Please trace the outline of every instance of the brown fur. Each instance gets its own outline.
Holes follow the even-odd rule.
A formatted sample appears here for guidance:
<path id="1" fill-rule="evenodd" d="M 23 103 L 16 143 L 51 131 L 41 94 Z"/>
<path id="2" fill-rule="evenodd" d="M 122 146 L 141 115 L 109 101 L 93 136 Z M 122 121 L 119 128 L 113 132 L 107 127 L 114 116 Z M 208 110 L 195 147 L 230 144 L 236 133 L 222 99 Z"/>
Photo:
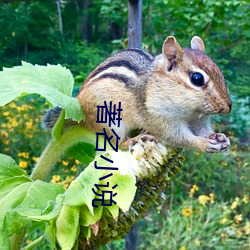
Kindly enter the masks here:
<path id="1" fill-rule="evenodd" d="M 125 50 L 113 55 L 98 66 L 87 78 L 78 96 L 78 98 L 87 115 L 87 120 L 82 124 L 95 132 L 102 131 L 104 126 L 110 135 L 112 134 L 111 129 L 105 124 L 96 123 L 97 113 L 97 106 L 103 106 L 105 101 L 109 104 L 110 101 L 117 105 L 120 101 L 123 111 L 121 112 L 122 122 L 120 128 L 114 126 L 114 129 L 121 138 L 122 143 L 126 140 L 131 130 L 136 129 L 142 129 L 148 132 L 163 143 L 181 147 L 195 147 L 210 152 L 218 150 L 222 143 L 217 143 L 215 147 L 207 137 L 213 133 L 207 114 L 216 113 L 226 113 L 230 112 L 231 104 L 224 77 L 215 63 L 206 55 L 202 52 L 205 48 L 202 40 L 198 37 L 193 37 L 191 45 L 197 49 L 182 49 L 174 37 L 168 37 L 163 45 L 163 53 L 155 58 L 145 52 L 135 49 L 129 50 Z M 201 87 L 194 86 L 190 81 L 189 73 L 195 70 L 200 70 L 206 74 L 205 78 L 209 80 Z"/>

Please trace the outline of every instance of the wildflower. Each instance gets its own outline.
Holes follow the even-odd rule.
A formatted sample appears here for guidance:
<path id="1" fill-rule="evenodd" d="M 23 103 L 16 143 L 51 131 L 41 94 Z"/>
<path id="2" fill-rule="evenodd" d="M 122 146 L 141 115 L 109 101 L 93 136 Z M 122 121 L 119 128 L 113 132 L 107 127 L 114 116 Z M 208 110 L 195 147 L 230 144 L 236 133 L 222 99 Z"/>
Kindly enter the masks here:
<path id="1" fill-rule="evenodd" d="M 179 250 L 186 250 L 186 247 L 182 246 Z"/>
<path id="2" fill-rule="evenodd" d="M 31 129 L 33 125 L 33 121 L 31 120 L 27 122 L 26 123 L 26 127 L 27 129 Z"/>
<path id="3" fill-rule="evenodd" d="M 9 139 L 8 138 L 4 138 L 3 140 L 3 144 L 8 145 L 9 145 Z"/>
<path id="4" fill-rule="evenodd" d="M 37 162 L 39 158 L 40 157 L 32 157 L 32 160 L 35 162 Z"/>
<path id="5" fill-rule="evenodd" d="M 64 166 L 68 166 L 69 163 L 66 161 L 62 160 L 63 167 Z"/>
<path id="6" fill-rule="evenodd" d="M 65 190 L 68 188 L 69 184 L 68 182 L 63 182 L 63 186 Z"/>
<path id="7" fill-rule="evenodd" d="M 208 196 L 204 195 L 200 195 L 198 198 L 200 204 L 202 204 L 204 206 L 210 199 Z"/>
<path id="8" fill-rule="evenodd" d="M 234 156 L 237 155 L 237 150 L 233 150 L 232 153 Z"/>
<path id="9" fill-rule="evenodd" d="M 195 192 L 199 190 L 199 187 L 197 185 L 193 185 L 189 193 L 189 196 L 192 198 Z"/>
<path id="10" fill-rule="evenodd" d="M 82 163 L 78 160 L 75 160 L 75 164 L 79 165 L 80 164 Z"/>
<path id="11" fill-rule="evenodd" d="M 243 233 L 242 234 L 241 230 L 236 230 L 236 236 L 241 237 Z"/>
<path id="12" fill-rule="evenodd" d="M 14 119 L 11 123 L 12 127 L 17 127 L 18 125 L 17 121 L 15 120 Z"/>
<path id="13" fill-rule="evenodd" d="M 26 241 L 27 245 L 28 244 L 32 243 L 32 240 L 28 239 Z"/>
<path id="14" fill-rule="evenodd" d="M 18 153 L 19 158 L 20 157 L 27 158 L 28 160 L 29 156 L 29 152 L 22 152 Z"/>
<path id="15" fill-rule="evenodd" d="M 250 222 L 248 221 L 247 221 L 244 227 L 244 230 L 246 234 L 250 234 Z"/>
<path id="16" fill-rule="evenodd" d="M 52 178 L 51 182 L 54 183 L 58 183 L 59 182 L 61 177 L 59 176 L 61 175 L 53 175 Z"/>
<path id="17" fill-rule="evenodd" d="M 237 196 L 235 200 L 232 204 L 231 207 L 231 209 L 235 209 L 239 204 L 239 199 Z"/>
<path id="18" fill-rule="evenodd" d="M 189 217 L 192 213 L 192 209 L 189 207 L 184 208 L 182 210 L 182 214 L 187 217 Z"/>
<path id="19" fill-rule="evenodd" d="M 221 162 L 221 165 L 226 167 L 227 165 L 228 167 L 228 163 L 226 162 Z"/>
<path id="20" fill-rule="evenodd" d="M 214 193 L 210 193 L 209 195 L 210 199 L 210 203 L 212 204 L 216 201 L 214 201 L 215 197 Z"/>
<path id="21" fill-rule="evenodd" d="M 200 247 L 201 243 L 199 239 L 197 237 L 194 242 L 197 247 Z"/>
<path id="22" fill-rule="evenodd" d="M 0 133 L 1 137 L 8 138 L 8 136 L 9 136 L 7 132 L 3 130 L 0 130 Z"/>
<path id="23" fill-rule="evenodd" d="M 4 111 L 6 112 L 3 112 L 4 117 L 5 116 L 9 116 L 9 112 L 8 111 Z"/>
<path id="24" fill-rule="evenodd" d="M 28 167 L 28 163 L 26 161 L 23 161 L 19 162 L 19 164 L 20 168 L 25 169 Z"/>
<path id="25" fill-rule="evenodd" d="M 8 105 L 12 108 L 16 108 L 16 104 L 12 102 L 13 103 L 11 103 Z"/>
<path id="26" fill-rule="evenodd" d="M 77 172 L 77 169 L 76 165 L 73 165 L 71 168 L 72 173 L 73 172 Z"/>
<path id="27" fill-rule="evenodd" d="M 242 214 L 238 214 L 240 215 L 235 215 L 234 218 L 235 223 L 238 224 L 243 220 L 243 218 Z"/>
<path id="28" fill-rule="evenodd" d="M 224 217 L 225 218 L 223 218 L 220 220 L 220 224 L 225 224 L 228 220 L 228 219 Z"/>
<path id="29" fill-rule="evenodd" d="M 244 195 L 243 200 L 244 203 L 247 204 L 249 200 L 249 199 L 248 195 Z"/>
<path id="30" fill-rule="evenodd" d="M 76 178 L 73 176 L 67 176 L 66 179 L 66 181 L 70 183 L 71 182 Z"/>

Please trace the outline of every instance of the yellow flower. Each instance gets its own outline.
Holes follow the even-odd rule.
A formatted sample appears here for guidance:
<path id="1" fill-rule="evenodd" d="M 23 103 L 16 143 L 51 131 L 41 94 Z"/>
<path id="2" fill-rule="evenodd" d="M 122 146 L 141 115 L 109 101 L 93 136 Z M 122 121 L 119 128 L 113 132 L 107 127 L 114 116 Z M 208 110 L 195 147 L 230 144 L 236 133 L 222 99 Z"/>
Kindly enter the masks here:
<path id="1" fill-rule="evenodd" d="M 38 161 L 39 157 L 32 157 L 33 161 L 36 162 Z"/>
<path id="2" fill-rule="evenodd" d="M 243 200 L 243 201 L 246 205 L 249 201 L 249 199 L 248 195 L 244 195 Z"/>
<path id="3" fill-rule="evenodd" d="M 51 182 L 54 183 L 58 183 L 59 182 L 61 177 L 59 176 L 61 175 L 53 175 L 52 178 Z"/>
<path id="4" fill-rule="evenodd" d="M 232 204 L 231 207 L 231 209 L 235 209 L 239 204 L 239 199 L 237 196 L 235 200 Z"/>
<path id="5" fill-rule="evenodd" d="M 199 239 L 197 237 L 194 242 L 197 247 L 200 247 L 201 243 Z"/>
<path id="6" fill-rule="evenodd" d="M 186 247 L 182 246 L 179 250 L 186 250 Z"/>
<path id="7" fill-rule="evenodd" d="M 215 196 L 214 193 L 210 193 L 209 195 L 210 199 L 210 203 L 212 204 L 216 201 L 213 200 L 215 200 Z"/>
<path id="8" fill-rule="evenodd" d="M 3 112 L 4 117 L 5 116 L 9 116 L 9 112 L 8 111 L 4 111 L 6 112 Z"/>
<path id="9" fill-rule="evenodd" d="M 227 165 L 228 167 L 228 163 L 226 162 L 221 162 L 221 165 L 226 167 Z"/>
<path id="10" fill-rule="evenodd" d="M 8 136 L 9 136 L 7 132 L 3 130 L 0 130 L 0 133 L 1 137 L 8 138 Z"/>
<path id="11" fill-rule="evenodd" d="M 241 230 L 236 230 L 236 236 L 241 237 L 243 233 L 242 234 Z"/>
<path id="12" fill-rule="evenodd" d="M 249 221 L 247 222 L 246 223 L 244 227 L 244 230 L 246 234 L 250 234 L 250 222 Z"/>
<path id="13" fill-rule="evenodd" d="M 204 206 L 210 199 L 208 196 L 204 195 L 200 195 L 198 198 L 200 204 L 202 204 Z"/>
<path id="14" fill-rule="evenodd" d="M 28 167 L 28 163 L 25 161 L 21 161 L 20 163 L 19 161 L 19 165 L 22 169 L 26 169 Z"/>
<path id="15" fill-rule="evenodd" d="M 73 176 L 67 176 L 66 179 L 67 182 L 71 182 L 76 178 Z"/>
<path id="16" fill-rule="evenodd" d="M 243 218 L 242 214 L 238 214 L 240 215 L 235 215 L 234 218 L 235 223 L 238 224 L 243 220 Z"/>
<path id="17" fill-rule="evenodd" d="M 80 164 L 82 163 L 78 160 L 75 160 L 75 164 L 79 165 Z"/>
<path id="18" fill-rule="evenodd" d="M 189 217 L 192 213 L 192 209 L 189 207 L 184 208 L 182 210 L 182 214 L 187 217 Z"/>
<path id="19" fill-rule="evenodd" d="M 77 168 L 76 165 L 74 165 L 71 167 L 71 171 L 76 172 L 77 172 Z"/>
<path id="20" fill-rule="evenodd" d="M 15 108 L 16 106 L 16 104 L 12 102 L 13 103 L 11 103 L 8 105 L 12 108 Z"/>
<path id="21" fill-rule="evenodd" d="M 234 156 L 237 155 L 237 150 L 233 150 L 235 151 L 232 151 L 232 153 Z"/>
<path id="22" fill-rule="evenodd" d="M 17 121 L 15 119 L 11 121 L 12 128 L 13 127 L 17 127 L 18 125 Z"/>
<path id="23" fill-rule="evenodd" d="M 17 154 L 19 155 L 17 156 L 25 158 L 29 158 L 29 152 L 21 152 Z"/>
<path id="24" fill-rule="evenodd" d="M 26 123 L 26 127 L 27 129 L 31 129 L 33 126 L 33 121 L 31 120 L 27 122 Z"/>
<path id="25" fill-rule="evenodd" d="M 62 164 L 65 166 L 68 166 L 69 163 L 66 161 L 62 160 Z"/>
<path id="26" fill-rule="evenodd" d="M 9 145 L 9 139 L 8 138 L 4 138 L 3 141 L 3 142 L 5 145 Z"/>
<path id="27" fill-rule="evenodd" d="M 224 217 L 224 219 L 223 217 L 220 221 L 220 224 L 225 224 L 226 223 L 228 219 Z"/>
<path id="28" fill-rule="evenodd" d="M 197 185 L 193 185 L 189 193 L 189 196 L 192 198 L 195 192 L 199 190 L 199 187 Z"/>

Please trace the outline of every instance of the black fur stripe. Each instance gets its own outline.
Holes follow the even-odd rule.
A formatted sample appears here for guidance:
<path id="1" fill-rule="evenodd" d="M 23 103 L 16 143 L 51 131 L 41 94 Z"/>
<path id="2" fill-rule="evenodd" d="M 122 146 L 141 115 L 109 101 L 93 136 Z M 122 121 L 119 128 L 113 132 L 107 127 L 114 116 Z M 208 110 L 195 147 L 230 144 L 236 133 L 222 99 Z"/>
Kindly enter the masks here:
<path id="1" fill-rule="evenodd" d="M 130 70 L 136 73 L 137 74 L 139 74 L 140 70 L 137 66 L 133 64 L 126 60 L 116 60 L 118 61 L 114 61 L 110 62 L 103 66 L 98 68 L 93 72 L 92 77 L 94 77 L 103 71 L 104 71 L 109 68 L 114 67 L 125 67 Z"/>
<path id="2" fill-rule="evenodd" d="M 104 74 L 97 78 L 97 80 L 108 78 L 114 79 L 119 81 L 125 83 L 125 85 L 128 85 L 130 80 L 129 79 L 129 78 L 121 74 L 105 73 L 107 74 Z"/>

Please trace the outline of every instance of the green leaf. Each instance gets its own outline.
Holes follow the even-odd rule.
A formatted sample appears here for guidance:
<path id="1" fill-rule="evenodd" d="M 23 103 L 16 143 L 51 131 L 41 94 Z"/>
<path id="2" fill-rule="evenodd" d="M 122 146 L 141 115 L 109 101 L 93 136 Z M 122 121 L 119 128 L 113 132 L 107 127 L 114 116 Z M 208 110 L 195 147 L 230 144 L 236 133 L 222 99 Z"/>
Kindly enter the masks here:
<path id="1" fill-rule="evenodd" d="M 27 182 L 31 182 L 30 178 L 29 178 L 25 176 L 18 176 L 16 177 L 12 177 L 5 180 L 0 181 L 0 200 L 5 197 L 9 193 L 18 186 L 22 184 L 23 183 Z"/>
<path id="2" fill-rule="evenodd" d="M 80 211 L 80 225 L 83 226 L 87 226 L 95 224 L 102 216 L 103 212 L 103 206 L 98 206 L 98 208 L 94 208 L 93 215 L 91 213 L 87 206 L 81 206 Z"/>
<path id="3" fill-rule="evenodd" d="M 21 176 L 25 176 L 28 178 L 27 174 L 21 169 L 11 157 L 6 155 L 0 154 L 0 181 L 3 180 L 14 177 Z M 1 188 L 0 190 L 2 191 Z"/>
<path id="4" fill-rule="evenodd" d="M 66 114 L 66 118 L 71 118 L 74 120 L 79 121 L 83 119 L 84 117 L 83 111 L 80 104 L 76 98 L 71 97 L 73 89 L 74 80 L 70 71 L 64 67 L 60 65 L 49 65 L 45 66 L 33 65 L 22 61 L 22 66 L 17 66 L 13 68 L 4 68 L 2 72 L 0 72 L 0 107 L 8 103 L 13 100 L 18 96 L 36 93 L 44 97 L 54 106 L 59 106 L 65 110 Z"/>
<path id="5" fill-rule="evenodd" d="M 51 221 L 46 227 L 45 234 L 46 239 L 50 242 L 51 246 L 51 249 L 57 249 L 55 248 L 56 242 L 56 230 L 55 221 Z"/>
<path id="6" fill-rule="evenodd" d="M 79 220 L 80 208 L 78 207 L 74 207 L 66 205 L 64 205 L 61 211 L 59 216 L 56 221 L 56 237 L 62 249 L 67 250 L 71 250 L 73 247 L 78 237 L 79 231 Z"/>
<path id="7" fill-rule="evenodd" d="M 28 191 L 26 196 L 23 201 L 20 205 L 21 208 L 25 208 L 28 212 L 28 209 L 36 209 L 42 212 L 47 206 L 48 201 L 52 200 L 56 200 L 55 199 L 58 194 L 64 193 L 64 189 L 61 185 L 50 183 L 43 182 L 39 180 L 33 182 Z"/>
<path id="8" fill-rule="evenodd" d="M 122 209 L 123 213 L 124 212 L 128 211 L 131 204 L 134 198 L 136 190 L 136 180 L 134 176 L 129 174 L 123 175 L 120 174 L 119 171 L 112 171 L 113 175 L 109 179 L 105 179 L 101 181 L 101 184 L 106 184 L 108 180 L 109 184 L 109 187 L 102 187 L 101 190 L 103 190 L 110 191 L 114 185 L 115 186 L 117 183 L 117 187 L 113 189 L 113 193 L 113 194 L 117 193 L 117 194 L 113 199 L 116 203 L 117 201 L 117 206 Z M 103 175 L 107 175 L 109 173 L 108 171 Z M 105 200 L 107 199 L 105 196 Z"/>
<path id="9" fill-rule="evenodd" d="M 105 209 L 107 209 L 110 213 L 114 219 L 117 219 L 119 214 L 119 207 L 117 205 L 113 204 L 111 205 L 113 206 L 106 206 Z"/>
<path id="10" fill-rule="evenodd" d="M 94 145 L 83 142 L 79 142 L 68 149 L 66 153 L 73 158 L 78 160 L 84 164 L 87 165 L 94 159 L 95 155 L 95 147 Z"/>
<path id="11" fill-rule="evenodd" d="M 92 214 L 93 214 L 93 210 L 92 201 L 94 199 L 95 195 L 92 190 L 92 187 L 93 189 L 95 183 L 100 183 L 99 179 L 102 175 L 102 171 L 99 171 L 94 168 L 94 162 L 92 162 L 76 179 L 72 182 L 67 190 L 66 189 L 64 204 L 66 204 L 72 206 L 78 206 L 87 205 L 87 206 Z"/>

